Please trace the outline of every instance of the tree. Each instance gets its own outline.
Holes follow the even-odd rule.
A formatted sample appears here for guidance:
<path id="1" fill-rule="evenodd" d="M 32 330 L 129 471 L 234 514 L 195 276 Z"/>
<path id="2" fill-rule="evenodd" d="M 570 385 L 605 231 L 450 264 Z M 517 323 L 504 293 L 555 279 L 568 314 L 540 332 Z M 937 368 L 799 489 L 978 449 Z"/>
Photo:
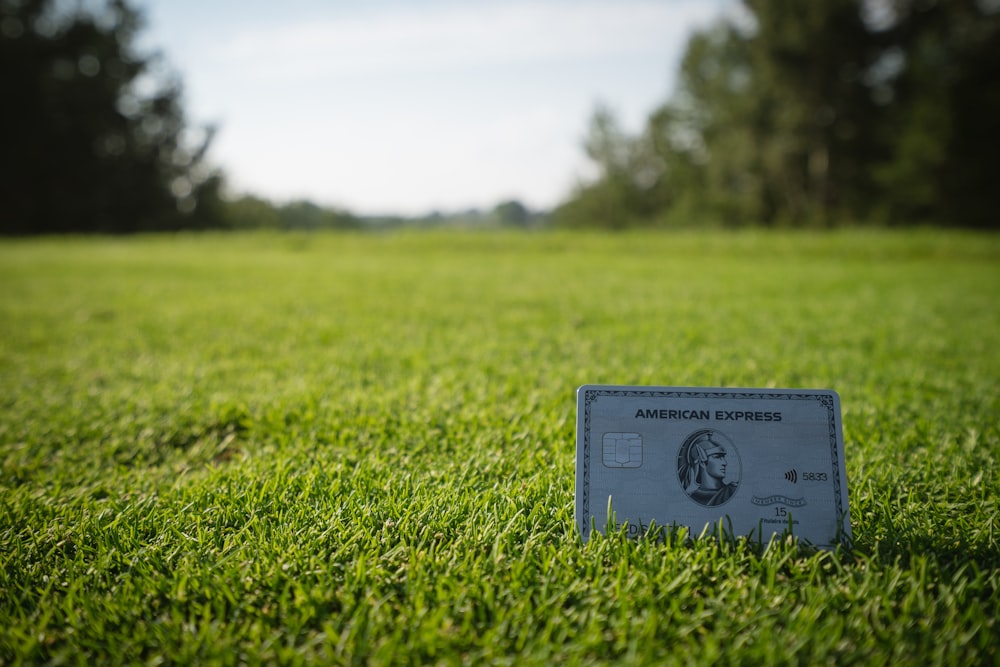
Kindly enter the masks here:
<path id="1" fill-rule="evenodd" d="M 995 156 L 993 139 L 1000 131 L 1000 5 L 979 0 L 744 0 L 746 18 L 739 23 L 724 21 L 691 37 L 681 64 L 678 89 L 667 103 L 652 113 L 641 136 L 628 137 L 598 111 L 585 147 L 600 172 L 597 180 L 582 187 L 559 210 L 558 220 L 594 220 L 607 227 L 673 219 L 678 210 L 732 224 L 829 224 L 870 219 L 898 224 L 927 223 L 1000 228 L 1000 191 L 992 185 Z"/>
<path id="2" fill-rule="evenodd" d="M 1000 136 L 1000 35 L 1000 7 L 995 3 L 972 0 L 897 0 L 887 5 L 878 33 L 889 46 L 877 80 L 885 113 L 884 158 L 875 166 L 875 176 L 883 192 L 883 206 L 891 219 L 902 222 L 931 222 L 944 220 L 975 227 L 1000 227 L 1000 193 L 994 184 L 996 136 Z"/>
<path id="3" fill-rule="evenodd" d="M 11 234 L 90 231 L 124 232 L 216 226 L 220 221 L 218 194 L 222 177 L 204 164 L 212 131 L 197 131 L 187 126 L 181 106 L 180 82 L 162 73 L 162 63 L 156 57 L 139 55 L 133 44 L 141 26 L 140 15 L 123 0 L 106 0 L 70 5 L 52 0 L 0 0 L 0 80 L 4 80 L 5 104 L 0 105 L 0 220 L 0 232 Z"/>
<path id="4" fill-rule="evenodd" d="M 361 221 L 347 211 L 325 207 L 306 200 L 297 200 L 278 205 L 264 199 L 251 195 L 244 195 L 226 202 L 222 207 L 225 226 L 230 229 L 260 229 L 314 231 L 319 230 L 348 230 L 359 229 L 363 226 Z"/>
<path id="5" fill-rule="evenodd" d="M 598 177 L 594 182 L 579 185 L 572 199 L 554 212 L 556 223 L 568 226 L 589 226 L 623 228 L 648 219 L 663 206 L 657 199 L 663 168 L 660 157 L 651 151 L 647 142 L 628 136 L 619 126 L 615 115 L 608 107 L 600 106 L 593 113 L 584 146 L 588 156 L 598 168 Z"/>
<path id="6" fill-rule="evenodd" d="M 501 224 L 510 226 L 523 227 L 527 226 L 531 221 L 532 215 L 528 208 L 521 202 L 517 200 L 506 200 L 496 205 L 494 209 L 494 214 Z"/>
<path id="7" fill-rule="evenodd" d="M 310 230 L 331 229 L 356 229 L 361 225 L 353 215 L 344 211 L 322 207 L 312 202 L 303 200 L 297 200 L 284 204 L 276 209 L 284 229 Z"/>
<path id="8" fill-rule="evenodd" d="M 744 0 L 756 19 L 757 28 L 747 40 L 756 82 L 768 98 L 766 102 L 772 121 L 759 137 L 766 157 L 765 176 L 773 202 L 774 214 L 801 220 L 829 221 L 863 215 L 870 194 L 868 165 L 879 119 L 865 77 L 884 47 L 872 36 L 862 17 L 862 0 L 827 0 L 802 3 L 795 0 Z"/>
<path id="9" fill-rule="evenodd" d="M 771 93 L 758 81 L 747 40 L 733 25 L 722 23 L 691 37 L 681 63 L 678 89 L 672 101 L 653 113 L 649 125 L 654 151 L 672 165 L 666 185 L 673 193 L 674 199 L 686 192 L 688 201 L 703 214 L 729 224 L 768 220 L 770 213 L 765 174 L 768 159 L 764 144 L 770 124 L 774 122 Z"/>
<path id="10" fill-rule="evenodd" d="M 696 180 L 701 207 L 716 217 L 731 223 L 822 222 L 854 216 L 863 208 L 869 189 L 864 165 L 871 148 L 873 108 L 862 76 L 876 56 L 856 0 L 818 0 L 814 2 L 746 0 L 751 25 L 724 23 L 692 36 L 682 62 L 677 93 L 649 122 L 655 123 L 658 116 L 677 119 L 673 132 L 683 131 L 696 151 L 688 151 L 687 162 L 701 174 Z M 676 155 L 676 148 L 660 148 Z"/>

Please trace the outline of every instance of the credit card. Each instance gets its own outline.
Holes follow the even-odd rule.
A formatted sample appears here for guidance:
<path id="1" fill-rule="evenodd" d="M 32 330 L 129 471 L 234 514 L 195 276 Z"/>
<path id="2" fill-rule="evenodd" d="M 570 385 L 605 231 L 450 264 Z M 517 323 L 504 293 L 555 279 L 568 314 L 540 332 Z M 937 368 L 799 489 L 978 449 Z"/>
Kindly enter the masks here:
<path id="1" fill-rule="evenodd" d="M 717 388 L 583 385 L 577 391 L 576 522 L 584 541 L 595 531 L 625 527 L 629 535 L 646 535 L 651 527 L 685 527 L 693 536 L 719 529 L 767 543 L 774 535 L 789 534 L 820 549 L 850 544 L 851 532 L 839 394 L 830 390 Z"/>

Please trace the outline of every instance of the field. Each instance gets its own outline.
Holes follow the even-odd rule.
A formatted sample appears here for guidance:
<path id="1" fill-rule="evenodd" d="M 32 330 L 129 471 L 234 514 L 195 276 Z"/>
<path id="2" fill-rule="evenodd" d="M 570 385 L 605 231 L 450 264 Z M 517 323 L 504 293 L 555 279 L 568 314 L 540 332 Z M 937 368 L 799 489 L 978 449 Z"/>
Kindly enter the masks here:
<path id="1" fill-rule="evenodd" d="M 317 235 L 267 234 L 16 240 L 0 242 L 0 664 L 242 663 L 385 664 L 702 664 L 731 663 L 996 664 L 1000 657 L 1000 236 L 929 231 L 715 232 L 599 234 L 485 232 Z M 617 532 L 582 544 L 574 527 L 575 388 L 584 383 L 830 388 L 841 393 L 855 549 L 818 553 L 781 540 L 763 548 L 741 540 L 631 540 Z"/>

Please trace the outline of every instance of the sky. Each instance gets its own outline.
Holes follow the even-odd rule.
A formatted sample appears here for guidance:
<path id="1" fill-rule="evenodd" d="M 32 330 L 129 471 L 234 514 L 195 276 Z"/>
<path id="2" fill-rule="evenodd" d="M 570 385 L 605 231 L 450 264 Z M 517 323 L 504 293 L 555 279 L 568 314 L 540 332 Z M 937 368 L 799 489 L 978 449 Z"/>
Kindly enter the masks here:
<path id="1" fill-rule="evenodd" d="M 279 202 L 302 198 L 362 215 L 416 215 L 490 208 L 512 198 L 536 210 L 547 210 L 565 199 L 592 171 L 582 147 L 590 117 L 599 103 L 613 110 L 624 128 L 638 132 L 649 113 L 669 98 L 682 52 L 692 30 L 705 28 L 731 7 L 727 0 L 408 0 L 282 0 L 136 0 L 147 20 L 141 47 L 158 50 L 182 81 L 188 122 L 219 126 L 209 158 L 224 171 L 232 194 L 250 193 Z"/>

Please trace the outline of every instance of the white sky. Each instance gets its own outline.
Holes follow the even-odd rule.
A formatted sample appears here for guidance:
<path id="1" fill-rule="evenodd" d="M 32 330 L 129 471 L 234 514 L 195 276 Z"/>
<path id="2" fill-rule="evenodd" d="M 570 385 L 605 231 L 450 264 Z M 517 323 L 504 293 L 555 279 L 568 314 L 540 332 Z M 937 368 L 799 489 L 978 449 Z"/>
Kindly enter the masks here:
<path id="1" fill-rule="evenodd" d="M 516 198 L 533 208 L 549 208 L 563 200 L 588 169 L 581 143 L 595 104 L 608 104 L 626 128 L 638 131 L 647 116 L 671 92 L 678 61 L 691 29 L 707 27 L 730 3 L 725 0 L 483 0 L 462 2 L 443 0 L 282 0 L 137 0 L 148 20 L 142 44 L 159 49 L 183 80 L 189 121 L 220 126 L 210 157 L 226 171 L 231 188 L 281 201 L 299 197 L 365 214 L 422 214 L 434 210 L 489 209 L 503 199 Z"/>

